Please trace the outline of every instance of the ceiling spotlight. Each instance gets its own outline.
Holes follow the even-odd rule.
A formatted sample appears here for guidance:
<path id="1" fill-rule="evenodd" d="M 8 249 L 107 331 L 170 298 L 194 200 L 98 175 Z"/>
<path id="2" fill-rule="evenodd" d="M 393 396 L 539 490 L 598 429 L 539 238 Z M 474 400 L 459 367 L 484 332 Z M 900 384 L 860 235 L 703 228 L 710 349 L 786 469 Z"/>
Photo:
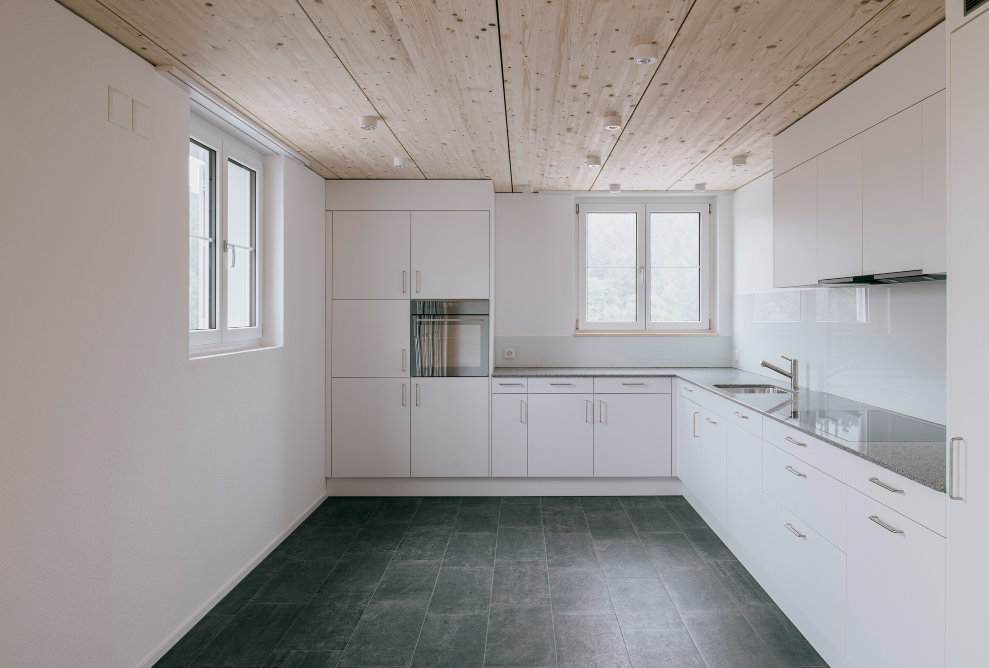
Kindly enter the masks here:
<path id="1" fill-rule="evenodd" d="M 393 166 L 397 168 L 406 168 L 408 163 L 407 158 L 403 157 L 394 157 L 393 162 Z"/>
<path id="2" fill-rule="evenodd" d="M 530 194 L 533 192 L 533 188 L 531 184 L 520 184 L 518 187 L 520 193 L 526 194 Z"/>
<path id="3" fill-rule="evenodd" d="M 601 160 L 599 156 L 594 155 L 590 155 L 586 157 L 587 161 L 587 166 L 591 169 L 595 170 L 601 168 Z"/>
<path id="4" fill-rule="evenodd" d="M 634 63 L 641 65 L 650 65 L 659 61 L 659 47 L 654 44 L 648 43 L 635 46 L 633 51 Z"/>
<path id="5" fill-rule="evenodd" d="M 604 125 L 605 129 L 610 130 L 617 130 L 621 128 L 621 117 L 617 115 L 612 115 L 614 116 L 609 116 L 604 119 Z"/>
<path id="6" fill-rule="evenodd" d="M 377 123 L 379 118 L 375 116 L 362 116 L 360 119 L 360 129 L 365 130 L 375 130 L 377 127 Z"/>
<path id="7" fill-rule="evenodd" d="M 706 183 L 698 183 L 694 185 L 694 192 L 705 192 L 706 190 Z"/>
<path id="8" fill-rule="evenodd" d="M 621 191 L 621 184 L 614 183 L 616 184 L 610 184 L 609 188 L 609 192 L 615 194 L 620 193 Z"/>
<path id="9" fill-rule="evenodd" d="M 732 168 L 745 168 L 747 164 L 747 157 L 744 155 L 737 155 L 732 158 Z"/>

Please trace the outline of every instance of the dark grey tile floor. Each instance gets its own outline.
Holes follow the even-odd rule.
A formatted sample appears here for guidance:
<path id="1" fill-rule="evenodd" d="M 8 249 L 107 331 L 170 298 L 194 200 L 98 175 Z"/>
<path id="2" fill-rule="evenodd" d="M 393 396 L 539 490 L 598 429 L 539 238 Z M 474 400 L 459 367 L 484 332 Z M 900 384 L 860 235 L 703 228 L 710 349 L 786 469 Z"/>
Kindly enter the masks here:
<path id="1" fill-rule="evenodd" d="M 774 668 L 827 666 L 817 653 L 683 497 L 460 497 L 456 498 L 329 498 L 155 665 L 159 668 L 254 666 L 267 668 L 402 667 L 555 667 Z"/>

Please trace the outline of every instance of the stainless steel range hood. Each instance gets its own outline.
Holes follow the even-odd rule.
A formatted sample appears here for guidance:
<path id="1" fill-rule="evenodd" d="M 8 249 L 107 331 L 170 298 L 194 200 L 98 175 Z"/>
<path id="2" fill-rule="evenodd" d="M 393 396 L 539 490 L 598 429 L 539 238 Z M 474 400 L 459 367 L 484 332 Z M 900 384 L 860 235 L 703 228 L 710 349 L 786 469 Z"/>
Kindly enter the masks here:
<path id="1" fill-rule="evenodd" d="M 820 280 L 818 284 L 824 287 L 847 287 L 873 285 L 910 283 L 940 281 L 946 280 L 946 274 L 926 274 L 919 270 L 910 271 L 830 279 Z"/>

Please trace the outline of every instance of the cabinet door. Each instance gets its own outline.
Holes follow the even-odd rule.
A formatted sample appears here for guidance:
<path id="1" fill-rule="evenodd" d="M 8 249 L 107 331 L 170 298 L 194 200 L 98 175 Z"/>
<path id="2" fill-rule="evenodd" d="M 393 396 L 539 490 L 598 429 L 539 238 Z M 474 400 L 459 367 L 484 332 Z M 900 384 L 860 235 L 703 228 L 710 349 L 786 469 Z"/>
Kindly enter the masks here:
<path id="1" fill-rule="evenodd" d="M 677 474 L 684 486 L 691 490 L 695 494 L 700 494 L 700 407 L 691 401 L 680 397 L 679 401 L 680 411 L 678 417 L 678 433 Z"/>
<path id="2" fill-rule="evenodd" d="M 489 211 L 413 211 L 412 216 L 412 273 L 414 299 L 489 299 Z"/>
<path id="3" fill-rule="evenodd" d="M 943 273 L 947 271 L 947 196 L 946 155 L 947 133 L 946 108 L 946 92 L 942 91 L 922 101 L 923 143 L 923 272 L 928 273 Z"/>
<path id="4" fill-rule="evenodd" d="M 701 408 L 701 445 L 700 472 L 702 496 L 701 500 L 723 526 L 727 526 L 726 506 L 727 484 L 727 419 Z"/>
<path id="5" fill-rule="evenodd" d="M 332 433 L 331 457 L 333 477 L 408 477 L 410 473 L 410 411 L 411 397 L 409 381 L 404 379 L 350 378 L 332 379 L 331 391 Z"/>
<path id="6" fill-rule="evenodd" d="M 533 394 L 529 396 L 528 455 L 528 477 L 592 477 L 594 473 L 594 460 L 593 451 L 594 443 L 592 394 Z"/>
<path id="7" fill-rule="evenodd" d="M 943 538 L 853 489 L 848 489 L 847 517 L 848 581 L 847 658 L 852 665 L 861 668 L 935 668 L 944 665 L 945 619 L 945 544 Z M 881 521 L 892 529 L 903 533 L 894 533 L 876 522 Z"/>
<path id="8" fill-rule="evenodd" d="M 528 464 L 527 399 L 526 394 L 492 394 L 492 477 L 526 477 Z"/>
<path id="9" fill-rule="evenodd" d="M 774 287 L 790 287 L 816 284 L 818 280 L 817 257 L 817 186 L 818 161 L 814 158 L 775 178 L 773 183 Z"/>
<path id="10" fill-rule="evenodd" d="M 594 394 L 595 417 L 594 430 L 594 477 L 637 477 L 670 476 L 672 467 L 672 429 L 671 394 Z"/>
<path id="11" fill-rule="evenodd" d="M 409 299 L 411 291 L 410 274 L 410 211 L 337 211 L 332 213 L 333 255 L 333 299 Z"/>
<path id="12" fill-rule="evenodd" d="M 863 149 L 863 274 L 877 274 L 923 269 L 923 170 L 922 115 L 921 104 L 916 104 L 871 128 L 862 135 Z"/>
<path id="13" fill-rule="evenodd" d="M 409 302 L 396 300 L 333 300 L 331 370 L 333 377 L 409 377 L 410 325 Z"/>
<path id="14" fill-rule="evenodd" d="M 856 136 L 818 156 L 818 216 L 817 227 L 818 279 L 828 279 L 862 275 L 862 136 Z"/>
<path id="15" fill-rule="evenodd" d="M 758 437 L 734 424 L 727 424 L 727 508 L 726 512 L 728 529 L 737 540 L 754 556 L 759 559 L 761 550 L 762 486 L 762 440 Z"/>
<path id="16" fill-rule="evenodd" d="M 416 477 L 488 477 L 488 377 L 432 377 L 413 379 L 411 462 L 411 476 Z"/>

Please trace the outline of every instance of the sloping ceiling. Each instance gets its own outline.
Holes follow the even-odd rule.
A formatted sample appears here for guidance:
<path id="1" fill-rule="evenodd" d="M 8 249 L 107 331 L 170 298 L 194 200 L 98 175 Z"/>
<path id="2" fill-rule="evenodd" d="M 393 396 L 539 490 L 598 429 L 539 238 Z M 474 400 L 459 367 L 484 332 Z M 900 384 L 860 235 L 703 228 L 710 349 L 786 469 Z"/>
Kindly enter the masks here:
<path id="1" fill-rule="evenodd" d="M 153 64 L 172 64 L 206 90 L 308 158 L 314 171 L 329 179 L 492 179 L 497 192 L 517 191 L 525 183 L 539 190 L 600 190 L 619 182 L 625 190 L 692 190 L 695 183 L 706 183 L 709 190 L 734 190 L 772 169 L 772 137 L 944 19 L 941 0 L 210 0 L 59 0 L 62 4 Z M 649 41 L 659 46 L 660 62 L 646 67 L 633 64 L 632 47 Z M 382 118 L 376 131 L 360 131 L 357 118 L 368 114 Z M 605 130 L 603 118 L 620 115 L 621 130 Z M 599 155 L 604 165 L 599 171 L 585 166 L 587 155 Z M 734 155 L 747 155 L 747 169 L 730 168 Z M 393 168 L 394 156 L 408 157 L 409 169 Z"/>

